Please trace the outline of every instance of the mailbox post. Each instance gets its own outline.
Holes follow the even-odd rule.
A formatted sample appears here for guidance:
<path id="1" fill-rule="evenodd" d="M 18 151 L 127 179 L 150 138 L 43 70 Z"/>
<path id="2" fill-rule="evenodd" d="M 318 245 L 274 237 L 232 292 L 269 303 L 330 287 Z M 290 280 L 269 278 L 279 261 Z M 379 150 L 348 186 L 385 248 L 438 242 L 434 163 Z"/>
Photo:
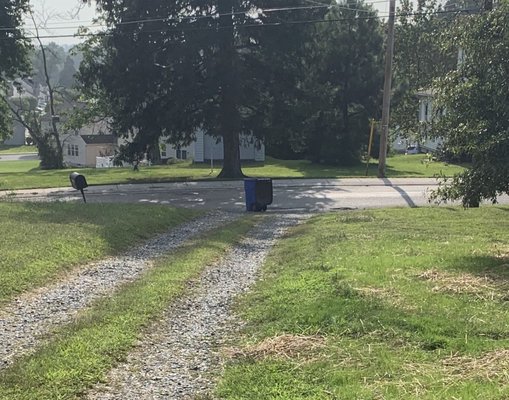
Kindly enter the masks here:
<path id="1" fill-rule="evenodd" d="M 85 195 L 83 189 L 84 189 L 89 186 L 88 185 L 84 175 L 82 175 L 77 172 L 72 172 L 69 177 L 71 184 L 73 188 L 80 191 L 82 195 L 84 201 L 86 204 L 86 200 Z"/>

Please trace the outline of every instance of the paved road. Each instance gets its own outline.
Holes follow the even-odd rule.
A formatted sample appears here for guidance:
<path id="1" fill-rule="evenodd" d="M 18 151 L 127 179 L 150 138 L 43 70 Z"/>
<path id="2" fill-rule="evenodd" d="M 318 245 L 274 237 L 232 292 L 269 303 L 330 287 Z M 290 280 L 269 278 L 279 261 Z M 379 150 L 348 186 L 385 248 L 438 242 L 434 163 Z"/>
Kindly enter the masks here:
<path id="1" fill-rule="evenodd" d="M 336 209 L 355 209 L 389 207 L 411 207 L 428 205 L 428 193 L 437 187 L 435 179 L 373 179 L 368 179 L 332 179 L 274 180 L 274 203 L 269 207 L 269 211 L 324 211 Z M 106 202 L 167 204 L 181 207 L 245 211 L 243 182 L 239 181 L 215 182 L 198 182 L 128 185 L 90 186 L 85 191 L 88 203 Z M 69 188 L 16 191 L 15 195 L 10 192 L 0 192 L 0 196 L 37 201 L 56 200 L 81 200 L 81 193 Z M 502 204 L 509 204 L 507 196 L 500 199 Z"/>
<path id="2" fill-rule="evenodd" d="M 37 153 L 21 153 L 17 154 L 0 154 L 0 162 L 3 161 L 15 161 L 38 160 L 39 158 Z"/>

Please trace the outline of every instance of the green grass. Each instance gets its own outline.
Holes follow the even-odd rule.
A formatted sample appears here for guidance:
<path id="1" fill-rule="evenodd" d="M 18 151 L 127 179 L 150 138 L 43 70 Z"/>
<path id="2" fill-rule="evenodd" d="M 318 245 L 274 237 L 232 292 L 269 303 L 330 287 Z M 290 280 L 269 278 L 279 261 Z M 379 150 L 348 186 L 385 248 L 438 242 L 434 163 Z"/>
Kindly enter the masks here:
<path id="1" fill-rule="evenodd" d="M 104 379 L 106 372 L 125 357 L 143 331 L 153 319 L 162 314 L 170 302 L 185 290 L 185 282 L 194 277 L 206 266 L 219 259 L 232 244 L 237 242 L 253 225 L 257 219 L 250 217 L 228 225 L 213 233 L 196 240 L 158 260 L 153 268 L 140 279 L 130 284 L 125 285 L 113 296 L 97 302 L 91 309 L 80 316 L 75 323 L 60 329 L 52 335 L 52 340 L 33 355 L 23 358 L 6 370 L 0 373 L 0 399 L 19 400 L 36 399 L 40 400 L 67 399 L 78 397 L 87 388 Z"/>
<path id="2" fill-rule="evenodd" d="M 32 153 L 37 153 L 37 148 L 34 146 L 25 146 L 27 145 L 19 146 L 11 146 L 0 144 L 0 156 L 3 154 L 11 154 Z"/>
<path id="3" fill-rule="evenodd" d="M 265 266 L 262 279 L 238 307 L 247 324 L 243 338 L 238 344 L 237 356 L 230 359 L 217 393 L 223 399 L 504 399 L 509 397 L 509 304 L 509 207 L 487 207 L 466 210 L 458 208 L 381 210 L 321 215 L 294 230 L 278 245 Z"/>
<path id="4" fill-rule="evenodd" d="M 79 171 L 86 176 L 89 185 L 128 183 L 165 182 L 179 180 L 192 180 L 215 179 L 220 171 L 218 164 L 212 173 L 208 164 L 191 164 L 189 161 L 166 166 L 141 167 L 137 173 L 130 168 L 118 168 L 106 169 L 84 168 Z M 243 167 L 243 171 L 246 175 L 255 177 L 290 178 L 324 178 L 361 177 L 365 176 L 365 163 L 350 167 L 343 167 L 318 165 L 302 160 L 279 160 L 268 157 L 266 163 L 246 163 Z M 0 190 L 56 187 L 69 186 L 69 173 L 76 169 L 52 170 L 39 170 L 37 161 L 2 161 L 0 165 Z M 449 165 L 439 162 L 426 163 L 426 155 L 414 155 L 408 156 L 398 155 L 388 158 L 387 169 L 387 176 L 392 177 L 432 177 L 441 173 L 450 176 L 462 170 L 461 166 Z M 376 177 L 377 164 L 371 163 L 369 176 Z"/>
<path id="5" fill-rule="evenodd" d="M 0 304 L 16 294 L 46 283 L 57 275 L 78 265 L 125 250 L 144 239 L 171 228 L 199 214 L 195 211 L 150 205 L 134 205 L 59 203 L 46 204 L 24 203 L 8 203 L 0 203 L 0 228 L 2 232 L 0 243 Z"/>

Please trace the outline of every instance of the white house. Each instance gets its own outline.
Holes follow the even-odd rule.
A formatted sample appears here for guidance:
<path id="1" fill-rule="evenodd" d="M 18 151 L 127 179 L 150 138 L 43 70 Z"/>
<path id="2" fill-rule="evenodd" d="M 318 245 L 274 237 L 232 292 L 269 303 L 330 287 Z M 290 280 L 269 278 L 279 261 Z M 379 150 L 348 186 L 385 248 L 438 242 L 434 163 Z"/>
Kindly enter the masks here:
<path id="1" fill-rule="evenodd" d="M 13 130 L 12 134 L 9 138 L 5 139 L 3 143 L 6 145 L 13 146 L 20 146 L 25 144 L 26 142 L 27 132 L 26 134 L 26 129 L 22 124 L 17 121 L 13 121 Z"/>
<path id="2" fill-rule="evenodd" d="M 430 126 L 433 116 L 433 93 L 430 89 L 417 92 L 416 95 L 418 102 L 418 113 L 417 118 L 419 122 L 420 128 L 419 134 L 420 140 L 402 137 L 398 135 L 391 144 L 392 149 L 398 152 L 406 152 L 408 148 L 416 149 L 421 152 L 433 152 L 437 150 L 443 142 L 442 138 L 428 137 L 428 133 L 430 132 Z"/>
<path id="3" fill-rule="evenodd" d="M 63 143 L 63 153 L 64 163 L 71 166 L 88 167 L 96 167 L 96 157 L 113 156 L 117 146 L 117 140 L 115 136 L 111 134 L 78 135 L 74 134 L 63 136 L 62 145 Z"/>
<path id="4" fill-rule="evenodd" d="M 195 162 L 203 162 L 213 160 L 223 160 L 224 154 L 222 139 L 213 137 L 204 133 L 201 129 L 196 132 L 196 140 L 187 146 L 176 146 L 172 144 L 164 143 L 164 138 L 162 139 L 161 148 L 161 155 L 162 159 L 169 159 L 171 158 L 184 160 L 191 159 Z M 257 161 L 261 162 L 265 160 L 265 148 L 262 142 L 256 140 L 253 136 L 241 135 L 240 140 L 240 158 L 244 161 Z"/>
<path id="5" fill-rule="evenodd" d="M 419 110 L 418 119 L 420 124 L 422 128 L 421 137 L 423 138 L 420 144 L 421 151 L 426 151 L 433 152 L 437 150 L 443 143 L 443 139 L 434 137 L 432 138 L 428 138 L 428 134 L 430 129 L 429 123 L 431 123 L 433 116 L 433 92 L 429 89 L 417 92 L 417 96 L 419 104 Z"/>
<path id="6" fill-rule="evenodd" d="M 31 81 L 21 79 L 15 81 L 10 88 L 10 99 L 16 101 L 24 99 L 27 100 L 34 100 L 44 95 L 45 92 L 41 90 L 40 85 L 36 85 Z M 29 135 L 25 127 L 18 121 L 14 120 L 12 133 L 3 143 L 6 145 L 17 146 L 24 145 Z M 36 106 L 39 107 L 39 99 Z"/>

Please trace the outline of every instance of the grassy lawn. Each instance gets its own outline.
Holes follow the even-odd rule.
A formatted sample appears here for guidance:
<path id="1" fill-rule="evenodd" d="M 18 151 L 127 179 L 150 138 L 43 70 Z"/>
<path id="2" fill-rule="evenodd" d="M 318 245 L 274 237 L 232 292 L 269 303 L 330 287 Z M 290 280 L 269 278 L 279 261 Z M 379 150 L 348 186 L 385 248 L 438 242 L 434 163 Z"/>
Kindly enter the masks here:
<path id="1" fill-rule="evenodd" d="M 152 205 L 132 205 L 100 204 L 58 203 L 46 204 L 0 202 L 0 226 L 2 233 L 0 244 L 0 304 L 16 294 L 45 283 L 61 273 L 75 266 L 125 250 L 144 239 L 169 229 L 199 214 L 195 211 Z"/>
<path id="2" fill-rule="evenodd" d="M 239 303 L 239 312 L 247 322 L 243 338 L 227 351 L 228 364 L 216 394 L 222 399 L 507 399 L 509 395 L 509 207 L 484 207 L 479 209 L 442 208 L 399 209 L 327 214 L 316 217 L 291 232 L 277 247 L 268 260 L 261 279 L 253 291 Z"/>
<path id="3" fill-rule="evenodd" d="M 32 399 L 45 400 L 78 398 L 87 388 L 104 379 L 106 372 L 125 357 L 152 320 L 163 313 L 170 302 L 183 292 L 186 281 L 198 275 L 203 268 L 223 256 L 228 247 L 237 242 L 255 223 L 257 217 L 248 217 L 230 224 L 187 245 L 158 260 L 153 268 L 139 280 L 125 285 L 111 297 L 99 301 L 90 309 L 78 317 L 74 323 L 60 329 L 52 335 L 52 340 L 33 355 L 23 358 L 6 370 L 0 372 L 0 399 L 11 400 L 27 400 Z"/>
<path id="4" fill-rule="evenodd" d="M 80 170 L 87 178 L 88 183 L 92 185 L 126 183 L 163 182 L 179 180 L 191 180 L 214 179 L 220 171 L 220 166 L 216 166 L 212 173 L 208 164 L 192 164 L 187 162 L 164 166 L 141 167 L 137 173 L 130 168 L 99 169 L 85 168 Z M 279 160 L 268 157 L 265 163 L 248 163 L 242 167 L 246 175 L 254 177 L 293 178 L 322 178 L 361 177 L 365 176 L 365 164 L 361 164 L 351 167 L 344 167 L 316 165 L 304 160 Z M 5 161 L 0 163 L 0 190 L 31 188 L 61 187 L 69 185 L 69 173 L 76 169 L 71 169 L 46 171 L 38 169 L 38 161 Z M 426 163 L 426 155 L 399 155 L 388 158 L 387 173 L 389 177 L 432 177 L 441 173 L 450 176 L 462 170 L 462 166 L 450 165 L 439 162 Z M 369 176 L 375 177 L 377 172 L 377 164 L 371 163 Z"/>
<path id="5" fill-rule="evenodd" d="M 34 146 L 25 146 L 27 145 L 19 146 L 9 146 L 1 144 L 0 145 L 0 156 L 3 154 L 10 154 L 31 153 L 37 153 L 37 148 Z"/>

